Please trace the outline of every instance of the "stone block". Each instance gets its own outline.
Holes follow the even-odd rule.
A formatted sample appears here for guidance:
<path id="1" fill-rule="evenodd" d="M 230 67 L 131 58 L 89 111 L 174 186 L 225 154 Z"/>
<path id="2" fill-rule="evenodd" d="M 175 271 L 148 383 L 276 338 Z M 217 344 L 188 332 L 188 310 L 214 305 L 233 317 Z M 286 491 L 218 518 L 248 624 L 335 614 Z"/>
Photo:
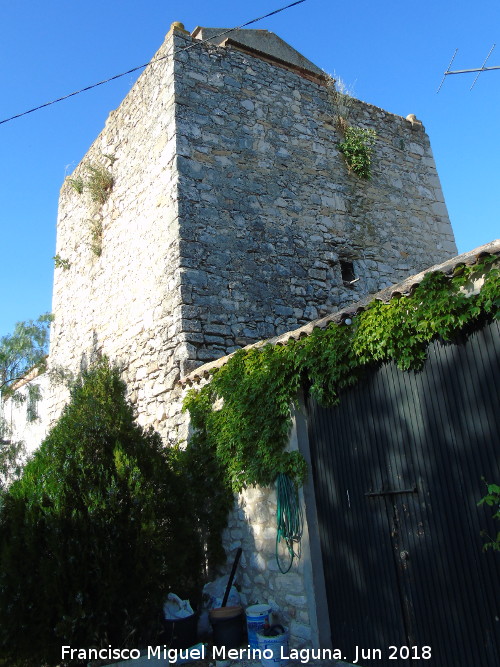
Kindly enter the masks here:
<path id="1" fill-rule="evenodd" d="M 266 561 L 260 553 L 253 553 L 250 557 L 250 567 L 255 570 L 262 572 L 266 571 Z"/>
<path id="2" fill-rule="evenodd" d="M 306 320 L 312 321 L 318 318 L 318 313 L 317 309 L 313 306 L 308 306 L 304 311 L 303 315 Z"/>
<path id="3" fill-rule="evenodd" d="M 243 533 L 242 529 L 238 527 L 239 528 L 235 528 L 230 531 L 231 538 L 236 539 L 240 539 L 243 537 Z"/>
<path id="4" fill-rule="evenodd" d="M 312 634 L 311 627 L 307 625 L 299 623 L 294 620 L 290 623 L 290 627 L 289 629 L 292 636 L 302 640 L 311 640 Z"/>
<path id="5" fill-rule="evenodd" d="M 276 583 L 280 590 L 285 590 L 289 594 L 303 594 L 304 590 L 304 585 L 302 577 L 295 572 L 291 571 L 286 574 L 287 575 L 282 575 L 277 578 Z"/>
<path id="6" fill-rule="evenodd" d="M 232 332 L 230 326 L 226 325 L 207 322 L 203 324 L 203 331 L 207 334 L 217 335 L 222 336 L 230 336 Z"/>
<path id="7" fill-rule="evenodd" d="M 280 572 L 280 570 L 277 562 L 275 557 L 272 558 L 267 561 L 267 567 L 268 571 L 273 572 Z"/>
<path id="8" fill-rule="evenodd" d="M 301 595 L 293 595 L 289 594 L 284 596 L 287 603 L 294 606 L 295 607 L 305 607 L 307 604 L 307 599 L 305 596 Z"/>
<path id="9" fill-rule="evenodd" d="M 255 107 L 254 103 L 250 100 L 246 99 L 241 102 L 241 106 L 245 108 L 245 109 L 249 111 L 253 111 Z"/>

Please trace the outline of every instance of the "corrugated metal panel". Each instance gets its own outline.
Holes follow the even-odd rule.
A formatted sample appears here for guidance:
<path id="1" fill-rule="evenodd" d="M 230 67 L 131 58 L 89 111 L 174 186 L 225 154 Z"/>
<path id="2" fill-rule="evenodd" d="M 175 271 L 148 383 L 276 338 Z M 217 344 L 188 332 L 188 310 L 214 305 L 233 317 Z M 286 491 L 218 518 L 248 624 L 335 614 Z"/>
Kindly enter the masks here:
<path id="1" fill-rule="evenodd" d="M 387 664 L 410 664 L 403 660 L 389 661 L 387 651 L 389 645 L 432 646 L 432 660 L 414 660 L 411 664 L 452 667 L 476 665 L 498 667 L 500 659 L 500 557 L 493 552 L 483 553 L 481 531 L 495 532 L 490 509 L 476 506 L 485 491 L 483 479 L 500 482 L 500 391 L 500 325 L 493 322 L 461 344 L 432 343 L 423 372 L 402 373 L 392 364 L 385 364 L 344 395 L 338 408 L 324 409 L 310 402 L 310 435 L 326 583 L 328 589 L 333 646 L 341 648 L 348 659 L 355 659 L 355 646 L 382 649 Z M 363 665 L 386 664 L 375 655 L 375 660 L 360 660 Z"/>

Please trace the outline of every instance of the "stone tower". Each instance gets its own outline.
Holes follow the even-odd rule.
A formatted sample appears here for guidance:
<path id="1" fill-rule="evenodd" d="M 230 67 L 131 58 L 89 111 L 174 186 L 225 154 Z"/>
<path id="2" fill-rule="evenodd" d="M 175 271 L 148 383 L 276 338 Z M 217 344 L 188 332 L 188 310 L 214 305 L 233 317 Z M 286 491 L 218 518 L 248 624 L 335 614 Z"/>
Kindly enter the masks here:
<path id="1" fill-rule="evenodd" d="M 104 128 L 61 191 L 56 252 L 65 264 L 55 270 L 50 364 L 75 371 L 99 351 L 123 365 L 124 376 L 141 423 L 156 427 L 167 441 L 176 441 L 179 418 L 179 378 L 197 366 L 252 342 L 290 330 L 457 253 L 427 134 L 421 123 L 396 116 L 370 105 L 336 95 L 329 77 L 272 33 L 261 30 L 240 30 L 218 38 L 219 30 L 198 28 L 191 35 L 174 23 L 164 43 L 118 109 L 111 113 Z M 335 119 L 346 115 L 349 124 L 376 130 L 371 180 L 365 181 L 350 173 L 338 148 L 341 137 Z M 67 396 L 59 389 L 49 397 L 49 418 L 56 418 Z"/>

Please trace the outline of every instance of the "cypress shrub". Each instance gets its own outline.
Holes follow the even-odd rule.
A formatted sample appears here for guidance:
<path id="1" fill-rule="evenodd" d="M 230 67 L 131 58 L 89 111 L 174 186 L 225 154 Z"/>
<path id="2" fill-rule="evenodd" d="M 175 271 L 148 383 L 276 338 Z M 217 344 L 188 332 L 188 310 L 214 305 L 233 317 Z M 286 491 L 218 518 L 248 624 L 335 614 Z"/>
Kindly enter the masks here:
<path id="1" fill-rule="evenodd" d="M 139 647 L 156 641 L 161 606 L 169 590 L 185 596 L 199 587 L 205 562 L 199 527 L 192 518 L 194 498 L 187 491 L 178 459 L 162 446 L 159 435 L 143 429 L 135 423 L 132 409 L 125 399 L 125 387 L 116 368 L 103 359 L 78 379 L 71 392 L 71 399 L 58 422 L 26 466 L 22 476 L 6 493 L 0 512 L 0 656 L 10 665 L 60 665 L 61 644 L 78 648 L 101 647 Z"/>

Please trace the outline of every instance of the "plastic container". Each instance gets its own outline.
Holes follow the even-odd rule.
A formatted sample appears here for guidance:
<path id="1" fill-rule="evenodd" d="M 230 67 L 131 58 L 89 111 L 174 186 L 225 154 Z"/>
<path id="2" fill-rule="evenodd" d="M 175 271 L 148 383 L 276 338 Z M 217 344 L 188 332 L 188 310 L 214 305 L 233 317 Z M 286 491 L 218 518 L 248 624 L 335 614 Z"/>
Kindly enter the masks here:
<path id="1" fill-rule="evenodd" d="M 197 643 L 197 614 L 193 614 L 185 618 L 175 619 L 163 619 L 165 643 L 169 645 L 169 648 L 180 649 L 189 648 Z"/>
<path id="2" fill-rule="evenodd" d="M 269 627 L 271 622 L 271 607 L 267 604 L 258 604 L 247 607 L 246 614 L 248 637 L 248 642 L 251 648 L 254 649 L 258 648 L 257 633 L 262 630 Z"/>
<path id="3" fill-rule="evenodd" d="M 224 646 L 228 649 L 233 648 L 239 648 L 243 641 L 243 610 L 241 606 L 232 606 L 213 609 L 209 611 L 209 618 L 213 633 L 212 639 L 214 646 L 220 647 Z"/>
<path id="4" fill-rule="evenodd" d="M 265 667 L 278 667 L 287 664 L 288 660 L 283 658 L 289 654 L 288 649 L 288 633 L 283 626 L 273 626 L 270 630 L 272 631 L 279 628 L 279 634 L 269 636 L 260 632 L 257 633 L 258 647 L 263 653 L 261 660 L 261 664 Z"/>

